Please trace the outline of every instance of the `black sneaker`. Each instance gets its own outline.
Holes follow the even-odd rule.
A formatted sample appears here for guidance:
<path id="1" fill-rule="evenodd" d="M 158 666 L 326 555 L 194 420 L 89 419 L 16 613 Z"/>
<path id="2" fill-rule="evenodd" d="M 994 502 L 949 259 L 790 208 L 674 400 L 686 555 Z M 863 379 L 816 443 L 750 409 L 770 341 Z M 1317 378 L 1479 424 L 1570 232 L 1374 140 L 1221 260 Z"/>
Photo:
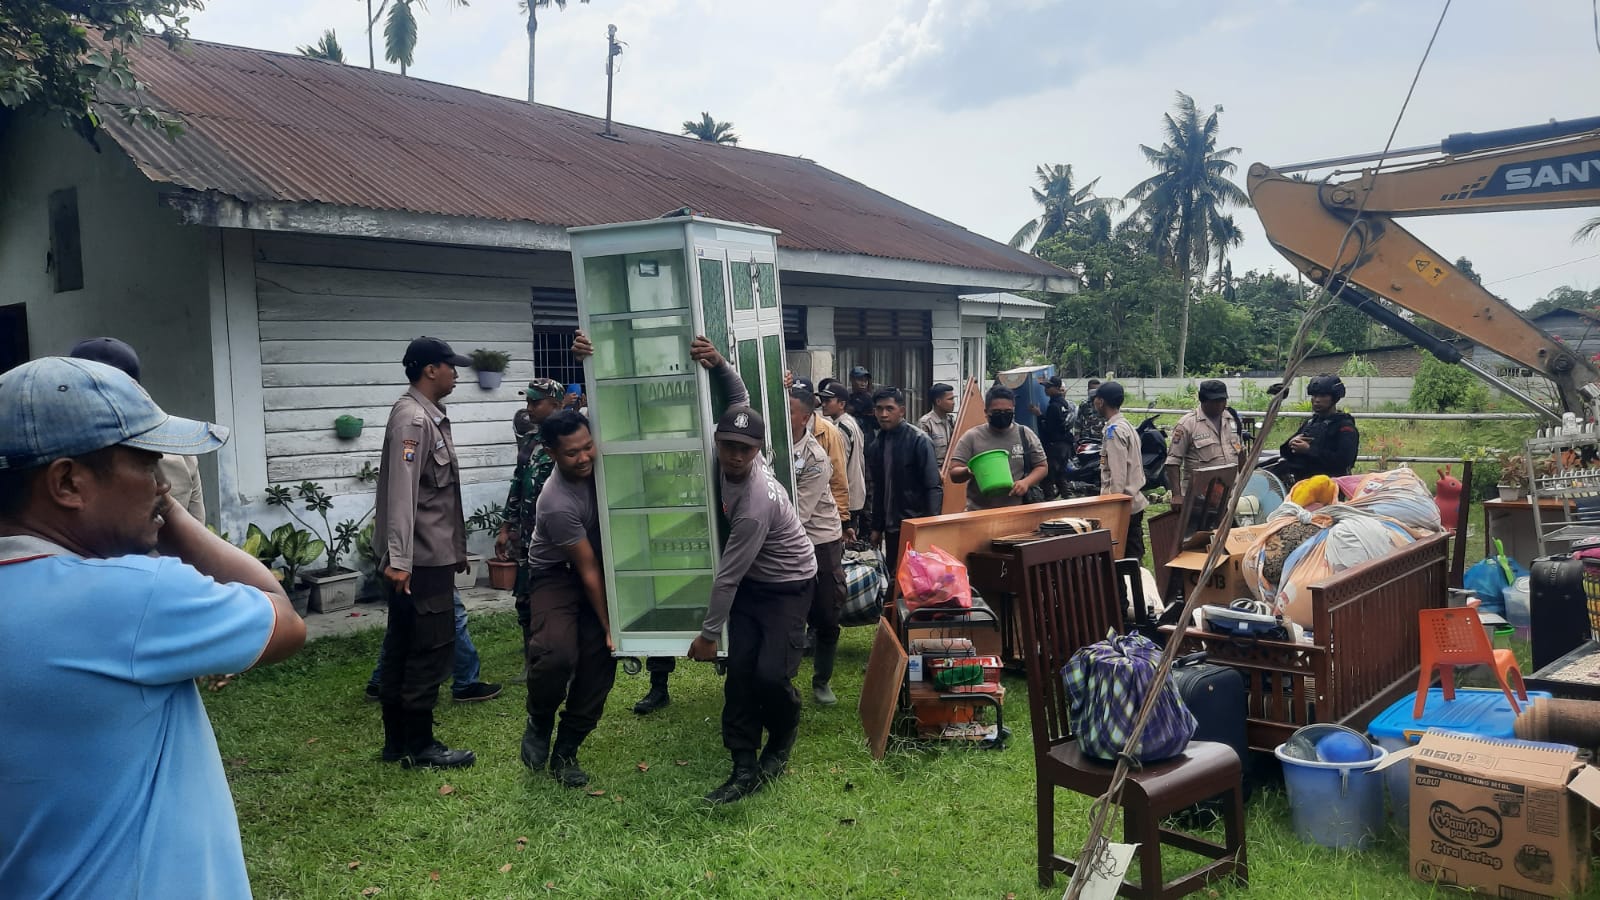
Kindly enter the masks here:
<path id="1" fill-rule="evenodd" d="M 729 777 L 723 784 L 704 795 L 705 801 L 711 804 L 718 805 L 736 802 L 759 791 L 762 785 L 761 769 L 756 766 L 735 766 Z"/>
<path id="2" fill-rule="evenodd" d="M 782 777 L 785 772 L 789 757 L 789 751 L 780 751 L 769 754 L 763 754 L 759 761 L 758 767 L 762 783 L 770 783 Z"/>
<path id="3" fill-rule="evenodd" d="M 435 741 L 421 751 L 404 756 L 400 760 L 403 768 L 459 768 L 472 766 L 475 761 L 475 754 L 469 750 L 452 750 L 439 741 Z"/>
<path id="4" fill-rule="evenodd" d="M 502 692 L 502 685 L 497 683 L 475 682 L 458 691 L 452 690 L 453 699 L 457 702 L 472 702 L 492 700 Z"/>
<path id="5" fill-rule="evenodd" d="M 378 702 L 380 699 L 380 689 L 377 684 L 369 682 L 365 688 L 364 697 L 367 702 Z"/>
<path id="6" fill-rule="evenodd" d="M 586 786 L 589 781 L 589 776 L 580 766 L 575 752 L 561 751 L 551 757 L 550 768 L 552 776 L 565 787 L 578 788 Z"/>
<path id="7" fill-rule="evenodd" d="M 647 694 L 633 706 L 633 712 L 638 715 L 646 715 L 669 705 L 671 701 L 668 689 L 665 685 L 652 685 Z"/>

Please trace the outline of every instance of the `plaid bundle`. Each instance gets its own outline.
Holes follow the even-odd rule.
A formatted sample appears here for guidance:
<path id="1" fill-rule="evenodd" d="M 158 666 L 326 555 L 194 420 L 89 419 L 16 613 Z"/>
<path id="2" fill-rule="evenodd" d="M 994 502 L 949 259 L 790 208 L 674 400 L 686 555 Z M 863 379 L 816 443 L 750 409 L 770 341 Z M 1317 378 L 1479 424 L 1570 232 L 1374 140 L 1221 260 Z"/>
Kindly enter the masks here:
<path id="1" fill-rule="evenodd" d="M 851 627 L 877 624 L 882 613 L 884 595 L 889 582 L 882 570 L 882 560 L 875 551 L 868 549 L 858 551 L 850 551 L 845 554 L 844 569 L 846 581 L 846 598 L 840 612 L 840 625 L 846 627 Z"/>
<path id="2" fill-rule="evenodd" d="M 1084 755 L 1112 761 L 1123 751 L 1139 711 L 1149 691 L 1160 659 L 1161 647 L 1140 635 L 1108 633 L 1107 639 L 1076 650 L 1061 674 L 1070 699 L 1069 723 Z M 1154 762 L 1181 754 L 1196 730 L 1196 720 L 1184 704 L 1174 682 L 1170 678 L 1160 686 L 1160 698 L 1132 756 L 1139 762 Z"/>

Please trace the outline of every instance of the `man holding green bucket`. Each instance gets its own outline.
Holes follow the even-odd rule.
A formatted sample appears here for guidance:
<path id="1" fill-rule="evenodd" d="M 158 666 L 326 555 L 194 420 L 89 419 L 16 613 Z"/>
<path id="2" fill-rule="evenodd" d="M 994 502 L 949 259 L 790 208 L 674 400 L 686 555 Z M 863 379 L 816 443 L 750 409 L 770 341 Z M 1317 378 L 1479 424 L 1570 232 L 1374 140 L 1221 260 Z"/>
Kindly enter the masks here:
<path id="1" fill-rule="evenodd" d="M 1048 477 L 1048 459 L 1038 435 L 1026 426 L 1015 423 L 1015 393 L 1005 386 L 995 386 L 987 393 L 985 404 L 986 424 L 974 427 L 960 436 L 950 452 L 950 477 L 952 482 L 967 485 L 967 511 L 1014 506 L 1028 502 L 1029 491 Z"/>

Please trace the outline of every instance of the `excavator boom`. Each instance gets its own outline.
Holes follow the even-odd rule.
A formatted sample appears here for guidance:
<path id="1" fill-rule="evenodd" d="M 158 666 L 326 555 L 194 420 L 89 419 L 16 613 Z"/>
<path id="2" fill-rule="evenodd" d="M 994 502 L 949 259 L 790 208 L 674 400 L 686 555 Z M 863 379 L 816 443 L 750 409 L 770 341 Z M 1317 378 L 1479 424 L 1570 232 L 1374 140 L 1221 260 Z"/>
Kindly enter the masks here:
<path id="1" fill-rule="evenodd" d="M 1381 171 L 1366 170 L 1351 180 L 1318 183 L 1297 180 L 1259 163 L 1250 167 L 1247 189 L 1270 242 L 1306 276 L 1317 282 L 1347 283 L 1425 317 L 1548 378 L 1554 384 L 1563 410 L 1590 417 L 1590 404 L 1599 395 L 1600 371 L 1456 268 L 1395 221 L 1395 217 L 1600 205 L 1600 130 L 1469 152 Z"/>

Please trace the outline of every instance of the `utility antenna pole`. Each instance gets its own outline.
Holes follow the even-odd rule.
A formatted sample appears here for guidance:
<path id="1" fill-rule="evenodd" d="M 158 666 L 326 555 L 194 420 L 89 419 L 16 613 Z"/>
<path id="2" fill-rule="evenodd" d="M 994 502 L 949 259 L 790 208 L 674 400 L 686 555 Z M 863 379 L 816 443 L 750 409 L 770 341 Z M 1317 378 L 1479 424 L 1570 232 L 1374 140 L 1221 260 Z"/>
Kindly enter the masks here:
<path id="1" fill-rule="evenodd" d="M 613 25 L 608 25 L 608 53 L 606 65 L 607 84 L 606 101 L 605 128 L 601 135 L 612 138 L 618 137 L 612 130 L 612 105 L 614 73 L 613 61 L 617 56 L 621 55 L 623 44 L 616 39 L 617 27 Z"/>

